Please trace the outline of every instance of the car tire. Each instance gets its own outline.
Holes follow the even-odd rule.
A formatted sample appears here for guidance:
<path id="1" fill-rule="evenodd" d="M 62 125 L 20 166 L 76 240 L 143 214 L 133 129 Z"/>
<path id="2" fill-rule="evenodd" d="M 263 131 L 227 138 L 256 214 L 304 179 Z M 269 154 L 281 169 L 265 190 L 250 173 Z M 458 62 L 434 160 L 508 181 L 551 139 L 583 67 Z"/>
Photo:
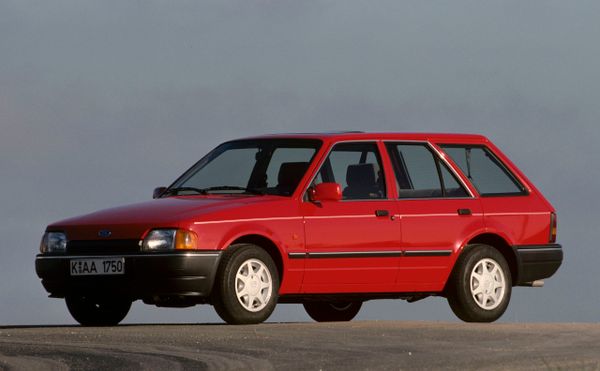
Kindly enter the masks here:
<path id="1" fill-rule="evenodd" d="M 66 305 L 70 313 L 75 320 L 83 326 L 114 326 L 120 323 L 127 315 L 131 307 L 132 301 L 127 299 L 107 299 L 93 298 L 85 296 L 77 296 L 73 295 L 65 298 Z"/>
<path id="2" fill-rule="evenodd" d="M 457 317 L 466 322 L 492 322 L 501 317 L 509 304 L 512 286 L 512 279 L 509 267 L 503 255 L 496 249 L 488 245 L 478 244 L 467 246 L 459 257 L 447 285 L 446 294 L 450 307 Z"/>
<path id="3" fill-rule="evenodd" d="M 337 322 L 350 321 L 357 315 L 361 308 L 362 302 L 359 301 L 355 302 L 310 302 L 302 303 L 308 315 L 314 320 L 318 322 Z"/>
<path id="4" fill-rule="evenodd" d="M 217 274 L 212 303 L 219 316 L 228 324 L 255 324 L 263 322 L 271 315 L 277 303 L 279 286 L 279 274 L 276 266 L 272 258 L 264 249 L 252 244 L 237 244 L 231 246 L 225 251 Z"/>

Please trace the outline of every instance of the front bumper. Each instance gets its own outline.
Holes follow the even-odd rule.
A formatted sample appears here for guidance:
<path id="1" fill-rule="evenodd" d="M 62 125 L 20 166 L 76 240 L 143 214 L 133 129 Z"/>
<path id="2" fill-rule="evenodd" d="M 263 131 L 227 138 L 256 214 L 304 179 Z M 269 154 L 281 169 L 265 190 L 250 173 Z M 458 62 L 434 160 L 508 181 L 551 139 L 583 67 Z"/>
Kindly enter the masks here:
<path id="1" fill-rule="evenodd" d="M 517 282 L 513 283 L 516 285 L 527 283 L 550 277 L 556 272 L 562 263 L 563 259 L 563 253 L 561 245 L 557 244 L 550 244 L 546 245 L 537 245 L 513 246 L 517 261 L 518 271 Z"/>
<path id="2" fill-rule="evenodd" d="M 210 295 L 220 258 L 220 252 L 216 251 L 183 252 L 98 255 L 37 255 L 35 261 L 36 273 L 42 280 L 42 284 L 52 297 L 65 297 L 66 295 L 77 294 L 101 296 L 122 296 L 134 300 L 140 299 L 151 301 L 159 297 L 180 297 L 197 298 L 199 302 Z M 113 258 L 125 258 L 125 274 L 118 275 L 70 276 L 70 259 Z"/>

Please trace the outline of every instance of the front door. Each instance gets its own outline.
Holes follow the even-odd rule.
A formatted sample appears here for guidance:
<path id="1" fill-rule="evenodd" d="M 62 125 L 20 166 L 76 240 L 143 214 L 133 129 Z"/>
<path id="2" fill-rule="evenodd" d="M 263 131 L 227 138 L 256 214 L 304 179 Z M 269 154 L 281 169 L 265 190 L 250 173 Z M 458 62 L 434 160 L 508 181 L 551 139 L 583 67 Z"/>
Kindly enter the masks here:
<path id="1" fill-rule="evenodd" d="M 400 225 L 394 217 L 397 205 L 395 201 L 387 198 L 387 186 L 380 153 L 380 145 L 376 142 L 344 142 L 334 145 L 312 183 L 312 186 L 324 182 L 334 182 L 340 184 L 343 197 L 341 201 L 325 201 L 316 203 L 305 200 L 301 205 L 305 224 L 306 254 L 298 257 L 306 259 L 305 272 L 302 288 L 303 293 L 387 292 L 394 291 L 400 256 Z"/>

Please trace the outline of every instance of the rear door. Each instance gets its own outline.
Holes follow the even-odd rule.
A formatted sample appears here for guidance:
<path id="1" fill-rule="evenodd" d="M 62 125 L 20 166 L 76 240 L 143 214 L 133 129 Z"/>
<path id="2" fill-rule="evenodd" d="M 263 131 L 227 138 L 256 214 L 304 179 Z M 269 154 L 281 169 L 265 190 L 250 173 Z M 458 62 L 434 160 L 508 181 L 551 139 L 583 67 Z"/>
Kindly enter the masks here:
<path id="1" fill-rule="evenodd" d="M 401 260 L 398 278 L 398 290 L 403 291 L 441 291 L 449 275 L 458 250 L 473 231 L 481 230 L 483 226 L 482 208 L 479 199 L 475 198 L 443 159 L 439 157 L 435 149 L 427 143 L 416 143 L 390 142 L 386 145 L 395 173 L 396 187 L 398 191 L 398 206 L 401 222 L 403 256 Z"/>

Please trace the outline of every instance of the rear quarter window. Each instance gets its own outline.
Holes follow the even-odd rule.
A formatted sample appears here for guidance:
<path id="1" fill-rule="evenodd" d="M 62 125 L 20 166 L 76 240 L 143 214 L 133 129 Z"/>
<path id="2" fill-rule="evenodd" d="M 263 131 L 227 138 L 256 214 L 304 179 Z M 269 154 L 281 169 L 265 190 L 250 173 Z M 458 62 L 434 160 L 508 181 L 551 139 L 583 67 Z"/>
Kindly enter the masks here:
<path id="1" fill-rule="evenodd" d="M 499 196 L 522 195 L 527 194 L 526 189 L 509 170 L 488 148 L 481 146 L 451 145 L 440 145 L 443 149 L 460 168 L 463 173 L 472 183 L 479 192 L 481 196 Z"/>

